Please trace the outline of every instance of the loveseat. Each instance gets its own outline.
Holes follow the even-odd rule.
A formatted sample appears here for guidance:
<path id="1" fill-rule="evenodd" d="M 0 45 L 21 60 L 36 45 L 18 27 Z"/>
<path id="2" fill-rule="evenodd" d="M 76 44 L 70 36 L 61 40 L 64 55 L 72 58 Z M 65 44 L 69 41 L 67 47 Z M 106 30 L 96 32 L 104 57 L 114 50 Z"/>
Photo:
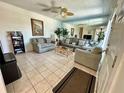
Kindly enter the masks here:
<path id="1" fill-rule="evenodd" d="M 50 38 L 46 38 L 40 37 L 42 38 L 32 38 L 31 41 L 33 49 L 35 52 L 40 53 L 46 52 L 50 50 L 53 50 L 55 48 L 55 44 L 53 43 L 52 42 Z"/>
<path id="2" fill-rule="evenodd" d="M 75 56 L 74 61 L 84 66 L 94 70 L 97 71 L 100 60 L 102 55 L 101 56 L 102 52 L 102 49 L 98 47 L 96 47 L 90 51 L 78 49 L 75 50 Z"/>

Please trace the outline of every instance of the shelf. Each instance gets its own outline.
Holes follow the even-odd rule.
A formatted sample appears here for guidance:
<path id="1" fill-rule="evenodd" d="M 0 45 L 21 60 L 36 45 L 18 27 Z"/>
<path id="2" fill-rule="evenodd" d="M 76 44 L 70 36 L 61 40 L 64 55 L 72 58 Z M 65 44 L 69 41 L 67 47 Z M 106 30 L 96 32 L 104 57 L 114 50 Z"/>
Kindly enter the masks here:
<path id="1" fill-rule="evenodd" d="M 11 37 L 14 39 L 21 39 L 21 37 Z"/>
<path id="2" fill-rule="evenodd" d="M 14 32 L 11 32 L 11 37 L 14 51 L 15 54 L 25 52 L 24 42 L 22 33 L 18 31 Z M 15 34 L 16 32 L 16 36 Z"/>

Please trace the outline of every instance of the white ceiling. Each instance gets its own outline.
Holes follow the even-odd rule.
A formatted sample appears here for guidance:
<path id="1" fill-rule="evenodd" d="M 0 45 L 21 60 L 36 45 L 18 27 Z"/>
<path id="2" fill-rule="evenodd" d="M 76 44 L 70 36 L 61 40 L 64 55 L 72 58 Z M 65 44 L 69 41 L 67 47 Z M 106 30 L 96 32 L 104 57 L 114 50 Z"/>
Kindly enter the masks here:
<path id="1" fill-rule="evenodd" d="M 104 22 L 108 20 L 106 19 L 110 13 L 110 8 L 109 4 L 111 3 L 110 0 L 53 0 L 56 2 L 56 6 L 60 6 L 65 7 L 67 8 L 75 14 L 74 16 L 65 18 L 64 19 L 56 14 L 50 12 L 46 12 L 42 11 L 43 7 L 41 5 L 41 7 L 37 5 L 37 3 L 41 3 L 45 4 L 50 5 L 51 0 L 0 0 L 1 1 L 12 4 L 19 7 L 29 10 L 45 15 L 50 17 L 53 18 L 60 20 L 62 20 L 64 22 L 74 22 L 72 23 L 79 21 L 81 21 L 83 24 L 83 21 L 88 22 L 88 20 L 89 18 L 91 22 L 92 18 L 93 20 L 97 20 L 98 18 L 98 21 L 101 17 L 101 22 Z"/>

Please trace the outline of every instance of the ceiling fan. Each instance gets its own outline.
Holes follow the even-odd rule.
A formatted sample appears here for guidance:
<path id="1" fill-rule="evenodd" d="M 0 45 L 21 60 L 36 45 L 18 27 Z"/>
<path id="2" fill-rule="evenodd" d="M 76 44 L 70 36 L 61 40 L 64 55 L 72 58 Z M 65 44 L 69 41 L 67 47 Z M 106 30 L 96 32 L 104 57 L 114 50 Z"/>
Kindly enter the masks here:
<path id="1" fill-rule="evenodd" d="M 40 6 L 45 8 L 42 9 L 42 11 L 49 12 L 49 11 L 53 13 L 59 13 L 62 17 L 73 16 L 75 14 L 69 11 L 68 10 L 68 9 L 60 6 L 56 6 L 55 3 L 55 1 L 53 0 L 51 1 L 51 5 L 50 6 L 42 3 L 40 3 L 36 4 Z"/>
<path id="2" fill-rule="evenodd" d="M 75 14 L 73 13 L 67 10 L 69 9 L 65 8 L 61 8 L 60 14 L 62 17 L 73 16 Z"/>
<path id="3" fill-rule="evenodd" d="M 42 3 L 38 3 L 36 4 L 40 6 L 45 8 L 42 9 L 42 11 L 47 11 L 45 12 L 49 11 L 53 13 L 58 13 L 58 12 L 61 8 L 62 7 L 55 6 L 55 1 L 53 0 L 49 3 L 52 5 L 47 5 Z"/>

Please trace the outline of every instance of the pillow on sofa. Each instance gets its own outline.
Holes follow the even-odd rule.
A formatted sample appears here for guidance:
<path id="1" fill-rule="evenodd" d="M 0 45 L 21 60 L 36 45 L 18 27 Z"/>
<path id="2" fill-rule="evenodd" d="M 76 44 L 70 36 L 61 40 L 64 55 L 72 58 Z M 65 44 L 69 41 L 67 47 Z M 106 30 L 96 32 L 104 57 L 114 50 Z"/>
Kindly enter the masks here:
<path id="1" fill-rule="evenodd" d="M 32 43 L 36 43 L 37 41 L 37 39 L 36 38 L 32 38 L 31 41 Z"/>
<path id="2" fill-rule="evenodd" d="M 51 39 L 50 38 L 46 38 L 46 42 L 49 43 L 51 43 Z"/>
<path id="3" fill-rule="evenodd" d="M 79 41 L 77 38 L 73 38 L 72 41 L 73 44 L 74 42 L 77 46 Z"/>
<path id="4" fill-rule="evenodd" d="M 78 43 L 79 46 L 83 46 L 85 43 L 85 41 L 80 39 Z"/>
<path id="5" fill-rule="evenodd" d="M 65 43 L 70 44 L 70 39 L 69 38 L 65 40 Z"/>
<path id="6" fill-rule="evenodd" d="M 101 54 L 102 52 L 102 48 L 98 47 L 95 47 L 92 51 L 92 53 L 97 54 Z"/>
<path id="7" fill-rule="evenodd" d="M 42 43 L 40 44 L 45 43 L 43 38 L 38 38 L 38 43 Z"/>

